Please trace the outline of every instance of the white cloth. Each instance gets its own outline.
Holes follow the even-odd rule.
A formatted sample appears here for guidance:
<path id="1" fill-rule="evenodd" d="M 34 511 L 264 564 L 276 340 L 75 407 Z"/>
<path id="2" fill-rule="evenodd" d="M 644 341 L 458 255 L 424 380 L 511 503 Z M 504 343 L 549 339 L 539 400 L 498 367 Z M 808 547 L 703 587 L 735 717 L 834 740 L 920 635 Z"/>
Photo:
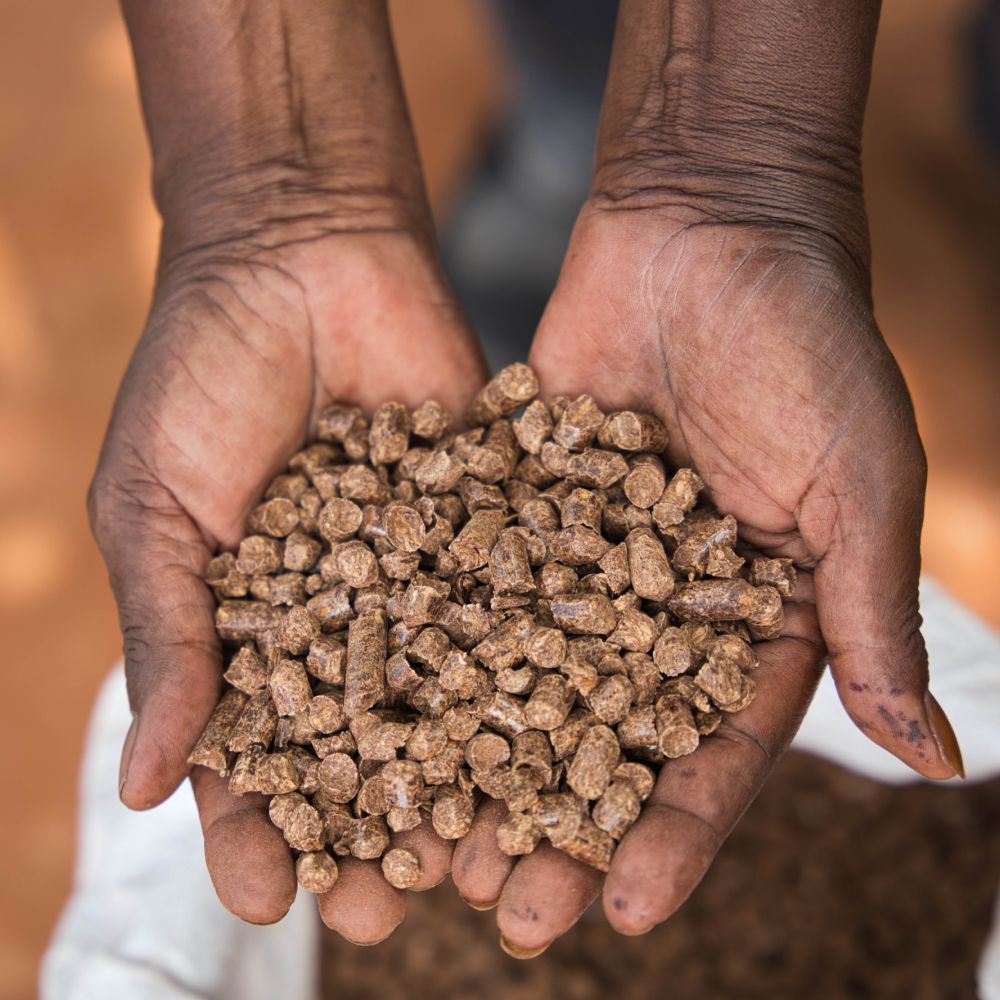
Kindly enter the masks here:
<path id="1" fill-rule="evenodd" d="M 220 1000 L 315 1000 L 319 934 L 314 897 L 302 890 L 288 915 L 279 923 L 265 928 L 247 924 L 226 911 L 216 898 L 203 858 L 202 838 L 191 787 L 186 781 L 168 801 L 151 812 L 129 812 L 117 798 L 118 760 L 130 720 L 122 669 L 119 665 L 103 684 L 90 722 L 82 768 L 79 842 L 73 893 L 60 919 L 41 968 L 40 994 L 43 1000 L 186 1000 L 193 997 Z"/>
<path id="2" fill-rule="evenodd" d="M 263 928 L 247 925 L 225 911 L 217 901 L 204 865 L 200 830 L 190 788 L 186 783 L 166 804 L 149 813 L 130 813 L 116 798 L 119 754 L 130 720 L 120 666 L 103 685 L 91 722 L 82 770 L 80 843 L 73 894 L 61 918 L 41 970 L 41 1000 L 184 1000 L 195 997 L 222 1000 L 314 1000 L 318 966 L 318 923 L 312 898 L 301 892 L 289 915 L 277 925 Z M 970 780 L 982 781 L 1000 774 L 1000 668 L 1000 637 L 927 579 L 922 583 L 922 605 L 934 690 L 953 723 L 961 743 Z M 922 780 L 859 733 L 844 713 L 829 675 L 825 676 L 793 746 L 880 781 L 897 784 Z M 979 989 L 982 1000 L 1000 1000 L 1000 909 L 979 967 Z"/>

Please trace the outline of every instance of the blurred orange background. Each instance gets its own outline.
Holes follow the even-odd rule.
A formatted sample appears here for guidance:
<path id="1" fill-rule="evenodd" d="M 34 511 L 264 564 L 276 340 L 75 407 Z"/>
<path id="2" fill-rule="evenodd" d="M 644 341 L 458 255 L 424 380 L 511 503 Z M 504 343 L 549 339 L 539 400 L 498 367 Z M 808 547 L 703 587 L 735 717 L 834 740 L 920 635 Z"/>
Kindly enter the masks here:
<path id="1" fill-rule="evenodd" d="M 37 963 L 70 884 L 74 836 L 76 775 L 86 720 L 97 686 L 120 651 L 115 612 L 85 518 L 84 495 L 118 381 L 142 324 L 154 268 L 158 225 L 148 193 L 148 161 L 127 43 L 116 4 L 108 0 L 50 3 L 4 0 L 0 44 L 0 407 L 0 627 L 8 653 L 0 725 L 8 750 L 0 757 L 5 801 L 0 872 L 0 997 L 33 996 Z M 924 551 L 926 570 L 986 620 L 1000 626 L 1000 280 L 1000 174 L 983 161 L 966 125 L 962 39 L 973 4 L 967 0 L 888 0 L 884 10 L 866 133 L 866 171 L 874 250 L 877 316 L 911 386 L 930 464 Z M 503 108 L 507 74 L 489 12 L 475 0 L 398 0 L 393 6 L 398 45 L 435 211 L 443 219 Z"/>

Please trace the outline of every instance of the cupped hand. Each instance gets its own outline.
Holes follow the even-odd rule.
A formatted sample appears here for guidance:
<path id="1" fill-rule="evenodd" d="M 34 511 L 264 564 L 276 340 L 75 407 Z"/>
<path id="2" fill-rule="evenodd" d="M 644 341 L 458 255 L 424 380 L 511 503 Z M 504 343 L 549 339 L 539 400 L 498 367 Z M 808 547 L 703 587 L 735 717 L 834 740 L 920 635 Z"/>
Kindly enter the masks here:
<path id="1" fill-rule="evenodd" d="M 245 517 L 270 479 L 305 440 L 318 411 L 333 400 L 352 402 L 370 411 L 389 398 L 415 405 L 433 396 L 458 414 L 485 376 L 483 360 L 444 283 L 428 240 L 401 227 L 346 225 L 342 216 L 311 216 L 293 234 L 247 225 L 234 237 L 164 253 L 152 312 L 124 378 L 88 499 L 93 528 L 107 563 L 120 615 L 133 723 L 123 750 L 120 796 L 129 808 L 148 809 L 168 797 L 188 773 L 187 758 L 215 703 L 221 682 L 221 650 L 213 627 L 213 597 L 201 577 L 216 547 L 233 547 L 243 535 Z M 263 924 L 281 918 L 295 896 L 296 882 L 290 853 L 267 815 L 264 795 L 232 796 L 224 780 L 200 766 L 192 773 L 210 873 L 223 904 L 245 919 Z M 359 944 L 380 940 L 403 918 L 404 894 L 388 885 L 376 863 L 345 859 L 336 886 L 319 901 L 326 923 Z M 445 876 L 451 847 L 423 827 L 397 837 L 422 856 L 424 889 Z"/>
<path id="2" fill-rule="evenodd" d="M 632 408 L 654 411 L 670 429 L 669 462 L 698 469 L 717 508 L 738 518 L 745 542 L 807 570 L 787 610 L 782 637 L 760 645 L 759 696 L 750 708 L 727 720 L 693 757 L 667 762 L 641 818 L 623 840 L 606 878 L 548 847 L 514 864 L 496 851 L 493 835 L 501 810 L 485 810 L 454 856 L 454 879 L 463 895 L 478 906 L 499 902 L 497 923 L 512 954 L 534 954 L 571 926 L 601 889 L 608 921 L 623 933 L 642 933 L 669 916 L 690 893 L 794 734 L 818 680 L 825 645 L 844 707 L 864 733 L 926 777 L 947 778 L 961 772 L 961 758 L 947 719 L 928 691 L 927 658 L 920 632 L 917 591 L 925 463 L 906 386 L 873 321 L 865 268 L 831 239 L 803 227 L 727 224 L 660 208 L 613 210 L 596 203 L 586 207 L 575 230 L 557 287 L 537 333 L 530 359 L 547 394 L 590 392 L 604 409 Z"/>

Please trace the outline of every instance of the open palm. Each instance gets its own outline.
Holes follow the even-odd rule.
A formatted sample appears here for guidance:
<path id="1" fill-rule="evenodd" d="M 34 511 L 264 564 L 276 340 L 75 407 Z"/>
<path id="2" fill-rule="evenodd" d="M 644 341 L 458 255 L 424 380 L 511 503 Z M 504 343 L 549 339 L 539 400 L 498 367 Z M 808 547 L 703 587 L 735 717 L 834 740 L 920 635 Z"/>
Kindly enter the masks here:
<path id="1" fill-rule="evenodd" d="M 242 537 L 245 518 L 270 478 L 302 443 L 318 411 L 333 400 L 354 402 L 369 411 L 390 397 L 415 405 L 432 395 L 458 413 L 485 375 L 481 355 L 448 296 L 429 247 L 404 233 L 342 233 L 275 246 L 253 246 L 179 259 L 163 267 L 151 316 L 122 385 L 90 495 L 91 516 L 119 604 L 130 698 L 135 717 L 122 759 L 121 796 L 133 808 L 150 808 L 169 795 L 188 772 L 187 757 L 215 703 L 221 679 L 221 651 L 214 632 L 212 595 L 201 579 L 214 548 L 232 546 Z M 231 796 L 225 781 L 202 767 L 192 775 L 206 841 L 206 858 L 221 900 L 249 921 L 268 922 L 283 916 L 297 888 L 290 854 L 267 816 L 264 796 Z M 356 942 L 379 940 L 403 917 L 403 895 L 383 880 L 378 865 L 346 858 L 338 884 L 319 901 L 325 921 Z M 399 836 L 421 855 L 427 886 L 446 873 L 451 849 L 423 827 Z"/>
<path id="2" fill-rule="evenodd" d="M 687 225 L 654 210 L 614 213 L 589 206 L 578 221 L 558 285 L 535 338 L 531 360 L 547 393 L 591 393 L 605 409 L 642 408 L 656 413 L 670 429 L 669 460 L 698 469 L 717 508 L 738 518 L 746 542 L 772 555 L 790 557 L 814 574 L 801 574 L 781 638 L 760 645 L 760 696 L 750 708 L 727 721 L 695 757 L 666 763 L 644 814 L 622 843 L 604 885 L 604 908 L 614 927 L 637 934 L 666 918 L 688 895 L 797 729 L 818 678 L 825 643 L 844 705 L 865 733 L 928 777 L 953 777 L 929 724 L 937 703 L 925 702 L 927 675 L 916 600 L 924 462 L 905 385 L 873 322 L 864 274 L 835 247 L 807 234 L 747 226 Z M 601 876 L 550 849 L 511 864 L 494 855 L 491 869 L 481 861 L 496 817 L 486 816 L 455 856 L 455 878 L 466 897 L 481 903 L 499 898 L 498 922 L 511 950 L 525 955 L 545 946 L 576 919 L 600 888 Z"/>

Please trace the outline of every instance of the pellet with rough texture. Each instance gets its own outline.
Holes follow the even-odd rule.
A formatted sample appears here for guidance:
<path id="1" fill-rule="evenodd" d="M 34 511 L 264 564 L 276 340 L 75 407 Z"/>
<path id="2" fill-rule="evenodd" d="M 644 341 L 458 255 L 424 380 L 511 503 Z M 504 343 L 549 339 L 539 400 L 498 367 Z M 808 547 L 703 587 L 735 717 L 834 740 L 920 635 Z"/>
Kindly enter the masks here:
<path id="1" fill-rule="evenodd" d="M 692 470 L 664 467 L 665 428 L 654 416 L 625 410 L 605 416 L 588 394 L 537 401 L 538 381 L 528 367 L 514 364 L 489 383 L 470 406 L 471 430 L 450 433 L 448 413 L 431 401 L 411 412 L 399 403 L 385 403 L 368 420 L 358 407 L 335 405 L 322 412 L 316 440 L 296 453 L 253 508 L 237 552 L 216 554 L 204 574 L 219 602 L 215 624 L 227 649 L 226 692 L 191 758 L 227 772 L 232 792 L 271 795 L 269 815 L 297 853 L 300 881 L 321 892 L 334 857 L 383 858 L 391 833 L 415 829 L 427 815 L 438 834 L 454 840 L 468 832 L 480 797 L 504 801 L 510 813 L 498 832 L 499 847 L 513 854 L 530 853 L 545 836 L 553 846 L 602 871 L 649 794 L 660 762 L 692 751 L 756 695 L 754 642 L 780 633 L 783 598 L 795 590 L 795 571 L 788 559 L 757 558 L 747 567 L 736 550 L 738 525 L 698 498 L 704 484 Z M 390 883 L 413 885 L 413 860 L 391 851 L 383 863 Z"/>
<path id="2" fill-rule="evenodd" d="M 398 402 L 386 402 L 376 410 L 373 415 L 369 431 L 369 447 L 371 461 L 376 464 L 386 464 L 398 461 L 408 449 L 411 421 L 408 409 Z"/>
<path id="3" fill-rule="evenodd" d="M 677 695 L 665 695 L 657 700 L 655 707 L 657 738 L 660 751 L 668 758 L 677 758 L 693 752 L 698 746 L 699 736 L 689 704 Z"/>
<path id="4" fill-rule="evenodd" d="M 475 813 L 474 803 L 471 798 L 450 789 L 446 793 L 440 794 L 435 798 L 431 816 L 433 828 L 439 837 L 448 840 L 457 840 L 464 836 L 471 828 Z"/>
<path id="5" fill-rule="evenodd" d="M 620 746 L 614 732 L 607 725 L 596 725 L 589 728 L 584 735 L 567 771 L 567 783 L 576 793 L 587 799 L 596 799 L 604 792 L 611 780 L 612 773 L 617 765 L 620 752 Z"/>
<path id="6" fill-rule="evenodd" d="M 613 781 L 593 806 L 592 817 L 596 825 L 618 841 L 632 825 L 638 817 L 641 807 L 640 799 L 634 787 L 628 781 Z"/>
<path id="7" fill-rule="evenodd" d="M 339 873 L 335 859 L 324 850 L 301 853 L 296 862 L 296 875 L 298 883 L 307 891 L 319 894 L 330 891 L 336 883 Z"/>
<path id="8" fill-rule="evenodd" d="M 674 591 L 674 575 L 662 543 L 650 528 L 637 528 L 629 533 L 626 539 L 630 579 L 633 590 L 640 597 L 647 600 L 659 602 L 666 600 Z"/>
<path id="9" fill-rule="evenodd" d="M 352 620 L 349 626 L 345 670 L 345 711 L 349 717 L 372 708 L 380 699 L 384 693 L 387 634 L 386 616 L 382 610 L 374 610 Z"/>
<path id="10" fill-rule="evenodd" d="M 519 407 L 533 399 L 539 389 L 538 379 L 532 369 L 522 363 L 516 363 L 506 367 L 499 372 L 482 388 L 468 408 L 467 419 L 470 424 L 488 424 L 515 411 Z"/>
<path id="11" fill-rule="evenodd" d="M 352 757 L 345 753 L 333 753 L 321 759 L 317 773 L 317 779 L 320 787 L 333 802 L 346 804 L 353 800 L 359 789 L 359 780 L 358 769 Z"/>
<path id="12" fill-rule="evenodd" d="M 422 873 L 420 861 L 416 854 L 405 848 L 393 848 L 386 853 L 382 859 L 381 864 L 382 873 L 388 883 L 398 889 L 409 889 L 418 882 Z"/>
<path id="13" fill-rule="evenodd" d="M 246 693 L 234 689 L 225 692 L 213 712 L 209 721 L 188 758 L 188 764 L 205 766 L 223 774 L 229 769 L 229 753 L 227 745 L 233 730 L 249 699 Z"/>
<path id="14" fill-rule="evenodd" d="M 534 851 L 542 837 L 544 829 L 539 821 L 532 816 L 523 812 L 510 812 L 497 829 L 497 845 L 503 853 L 512 856 L 526 855 Z"/>
<path id="15" fill-rule="evenodd" d="M 446 433 L 451 423 L 451 417 L 447 410 L 439 403 L 433 400 L 427 400 L 414 410 L 411 416 L 411 430 L 415 436 L 432 441 L 437 441 Z"/>

